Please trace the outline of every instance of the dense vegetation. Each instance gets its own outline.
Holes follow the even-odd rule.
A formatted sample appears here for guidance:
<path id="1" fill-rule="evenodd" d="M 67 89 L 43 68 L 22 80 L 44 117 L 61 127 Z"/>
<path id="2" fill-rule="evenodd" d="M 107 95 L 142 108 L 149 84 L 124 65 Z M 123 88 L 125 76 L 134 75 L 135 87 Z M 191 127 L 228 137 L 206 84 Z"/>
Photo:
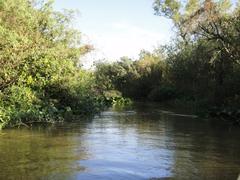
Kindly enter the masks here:
<path id="1" fill-rule="evenodd" d="M 163 102 L 168 101 L 195 108 L 197 112 L 210 110 L 210 115 L 233 119 L 239 122 L 240 92 L 240 4 L 231 7 L 231 1 L 195 0 L 182 1 L 174 0 L 155 0 L 153 6 L 155 14 L 169 18 L 173 21 L 176 37 L 171 44 L 157 48 L 153 52 L 141 51 L 138 59 L 134 60 L 124 57 L 113 63 L 98 63 L 94 72 L 83 70 L 80 66 L 80 59 L 93 48 L 88 45 L 81 45 L 81 33 L 71 27 L 71 22 L 74 12 L 70 11 L 58 12 L 53 10 L 51 1 L 17 0 L 0 0 L 0 127 L 23 125 L 36 122 L 53 122 L 57 120 L 72 119 L 76 116 L 89 114 L 100 111 L 105 105 L 115 103 L 123 104 L 130 103 L 129 99 L 122 98 L 122 96 L 137 100 L 143 100 Z"/>
<path id="2" fill-rule="evenodd" d="M 95 74 L 98 85 L 101 90 L 106 91 L 112 90 L 114 89 L 120 91 L 124 97 L 129 97 L 133 99 L 146 99 L 150 95 L 152 90 L 161 86 L 164 82 L 163 77 L 165 73 L 165 64 L 161 52 L 156 51 L 152 53 L 143 50 L 140 54 L 140 60 L 134 61 L 126 57 L 124 57 L 119 61 L 112 63 L 107 63 L 101 62 L 96 65 L 96 69 Z"/>
<path id="3" fill-rule="evenodd" d="M 240 4 L 231 6 L 231 1 L 217 1 L 207 0 L 203 1 L 197 0 L 182 1 L 174 0 L 170 1 L 166 0 L 155 0 L 153 6 L 155 14 L 169 18 L 173 21 L 177 36 L 171 45 L 165 46 L 158 48 L 153 52 L 141 51 L 139 59 L 132 61 L 126 57 L 117 62 L 111 63 L 98 63 L 96 70 L 96 77 L 100 83 L 107 89 L 116 89 L 123 93 L 124 96 L 136 99 L 142 99 L 162 102 L 163 101 L 171 100 L 185 106 L 188 104 L 197 111 L 206 111 L 210 110 L 213 116 L 222 116 L 239 121 L 240 93 L 240 63 Z"/>
<path id="4" fill-rule="evenodd" d="M 74 12 L 68 11 L 62 13 L 53 11 L 52 2 L 20 0 L 0 0 L 0 98 L 0 127 L 12 126 L 37 122 L 52 122 L 56 120 L 69 119 L 76 115 L 83 115 L 92 113 L 98 111 L 102 108 L 104 102 L 102 96 L 98 94 L 94 86 L 95 79 L 92 73 L 82 70 L 79 66 L 79 59 L 86 53 L 91 50 L 90 46 L 81 44 L 81 34 L 77 31 L 71 28 L 71 19 Z"/>

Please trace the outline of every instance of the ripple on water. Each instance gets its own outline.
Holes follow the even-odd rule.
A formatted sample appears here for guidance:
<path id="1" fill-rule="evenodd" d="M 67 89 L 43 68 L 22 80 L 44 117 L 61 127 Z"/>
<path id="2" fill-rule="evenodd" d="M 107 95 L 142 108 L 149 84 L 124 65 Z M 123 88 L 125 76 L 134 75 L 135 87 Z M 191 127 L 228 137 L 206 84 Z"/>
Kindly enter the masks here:
<path id="1" fill-rule="evenodd" d="M 72 123 L 57 124 L 51 127 L 35 127 L 32 129 L 24 129 L 4 130 L 0 135 L 0 179 L 73 179 L 96 180 L 121 179 L 127 180 L 144 179 L 227 179 L 236 179 L 240 171 L 240 145 L 239 141 L 240 133 L 239 128 L 233 128 L 229 129 L 224 126 L 197 119 L 187 115 L 178 114 L 171 110 L 167 111 L 157 107 L 151 108 L 145 107 L 135 107 L 130 111 L 117 111 L 111 110 L 103 112 L 94 118 Z"/>

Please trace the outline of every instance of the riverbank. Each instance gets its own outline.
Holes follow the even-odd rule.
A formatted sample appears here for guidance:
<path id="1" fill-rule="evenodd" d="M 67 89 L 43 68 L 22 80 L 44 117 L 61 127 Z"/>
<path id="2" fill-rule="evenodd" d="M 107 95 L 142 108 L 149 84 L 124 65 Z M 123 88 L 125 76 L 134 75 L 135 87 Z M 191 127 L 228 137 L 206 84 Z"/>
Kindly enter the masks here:
<path id="1" fill-rule="evenodd" d="M 25 179 L 82 179 L 90 180 L 95 179 L 152 179 L 156 178 L 191 179 L 236 179 L 239 172 L 240 164 L 239 158 L 240 150 L 239 138 L 240 134 L 239 128 L 233 127 L 230 129 L 223 124 L 219 123 L 214 124 L 201 118 L 197 119 L 195 118 L 175 115 L 166 112 L 173 112 L 178 115 L 181 110 L 168 109 L 168 107 L 161 106 L 150 103 L 142 103 L 128 108 L 124 110 L 110 108 L 92 118 L 80 119 L 78 121 L 53 124 L 49 126 L 35 126 L 29 129 L 24 127 L 17 129 L 4 129 L 0 134 L 0 169 L 1 167 L 0 179 L 16 179 L 20 178 Z"/>

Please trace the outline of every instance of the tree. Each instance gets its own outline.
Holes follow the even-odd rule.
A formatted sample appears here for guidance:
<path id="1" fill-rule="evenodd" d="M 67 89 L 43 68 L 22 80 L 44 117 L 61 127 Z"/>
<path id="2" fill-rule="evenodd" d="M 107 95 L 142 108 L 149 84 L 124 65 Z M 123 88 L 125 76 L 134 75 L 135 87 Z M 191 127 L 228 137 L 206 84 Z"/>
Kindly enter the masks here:
<path id="1" fill-rule="evenodd" d="M 185 2 L 181 1 L 156 0 L 153 5 L 156 14 L 164 16 L 171 19 L 178 31 L 178 33 L 182 38 L 185 43 L 186 49 L 189 43 L 192 44 L 196 44 L 203 46 L 200 44 L 205 44 L 209 49 L 208 54 L 212 56 L 207 59 L 212 66 L 212 70 L 214 74 L 215 88 L 215 100 L 218 105 L 223 103 L 219 97 L 224 96 L 224 88 L 225 80 L 229 74 L 233 74 L 232 71 L 233 66 L 239 63 L 240 58 L 239 54 L 240 50 L 239 31 L 239 18 L 240 20 L 239 5 L 232 10 L 230 1 L 216 1 L 208 0 L 202 1 L 198 0 L 189 0 Z"/>
<path id="2" fill-rule="evenodd" d="M 53 10 L 52 1 L 18 0 L 0 0 L 0 99 L 0 127 L 5 125 L 16 124 L 23 122 L 40 121 L 50 121 L 62 118 L 65 112 L 70 112 L 76 115 L 90 113 L 94 111 L 98 108 L 97 95 L 92 85 L 94 81 L 92 74 L 84 71 L 78 67 L 79 61 L 82 56 L 91 50 L 91 45 L 84 46 L 81 42 L 81 33 L 72 28 L 71 21 L 75 12 L 71 11 L 57 12 Z"/>

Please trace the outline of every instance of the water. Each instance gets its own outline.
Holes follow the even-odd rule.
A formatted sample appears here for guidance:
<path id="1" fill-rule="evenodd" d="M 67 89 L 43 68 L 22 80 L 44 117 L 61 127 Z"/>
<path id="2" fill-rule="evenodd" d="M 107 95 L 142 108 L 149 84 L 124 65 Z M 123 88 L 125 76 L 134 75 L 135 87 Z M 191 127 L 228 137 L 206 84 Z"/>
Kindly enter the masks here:
<path id="1" fill-rule="evenodd" d="M 230 128 L 224 124 L 211 122 L 190 116 L 183 115 L 178 112 L 174 113 L 155 105 L 141 104 L 129 110 L 116 111 L 110 110 L 104 112 L 94 118 L 73 123 L 68 123 L 55 125 L 44 127 L 39 126 L 31 129 L 26 128 L 10 130 L 5 130 L 0 133 L 0 179 L 6 180 L 9 179 L 49 179 L 64 180 L 79 179 L 83 180 L 94 179 L 100 180 L 117 179 L 127 180 L 146 179 L 236 179 L 240 171 L 240 128 Z"/>

